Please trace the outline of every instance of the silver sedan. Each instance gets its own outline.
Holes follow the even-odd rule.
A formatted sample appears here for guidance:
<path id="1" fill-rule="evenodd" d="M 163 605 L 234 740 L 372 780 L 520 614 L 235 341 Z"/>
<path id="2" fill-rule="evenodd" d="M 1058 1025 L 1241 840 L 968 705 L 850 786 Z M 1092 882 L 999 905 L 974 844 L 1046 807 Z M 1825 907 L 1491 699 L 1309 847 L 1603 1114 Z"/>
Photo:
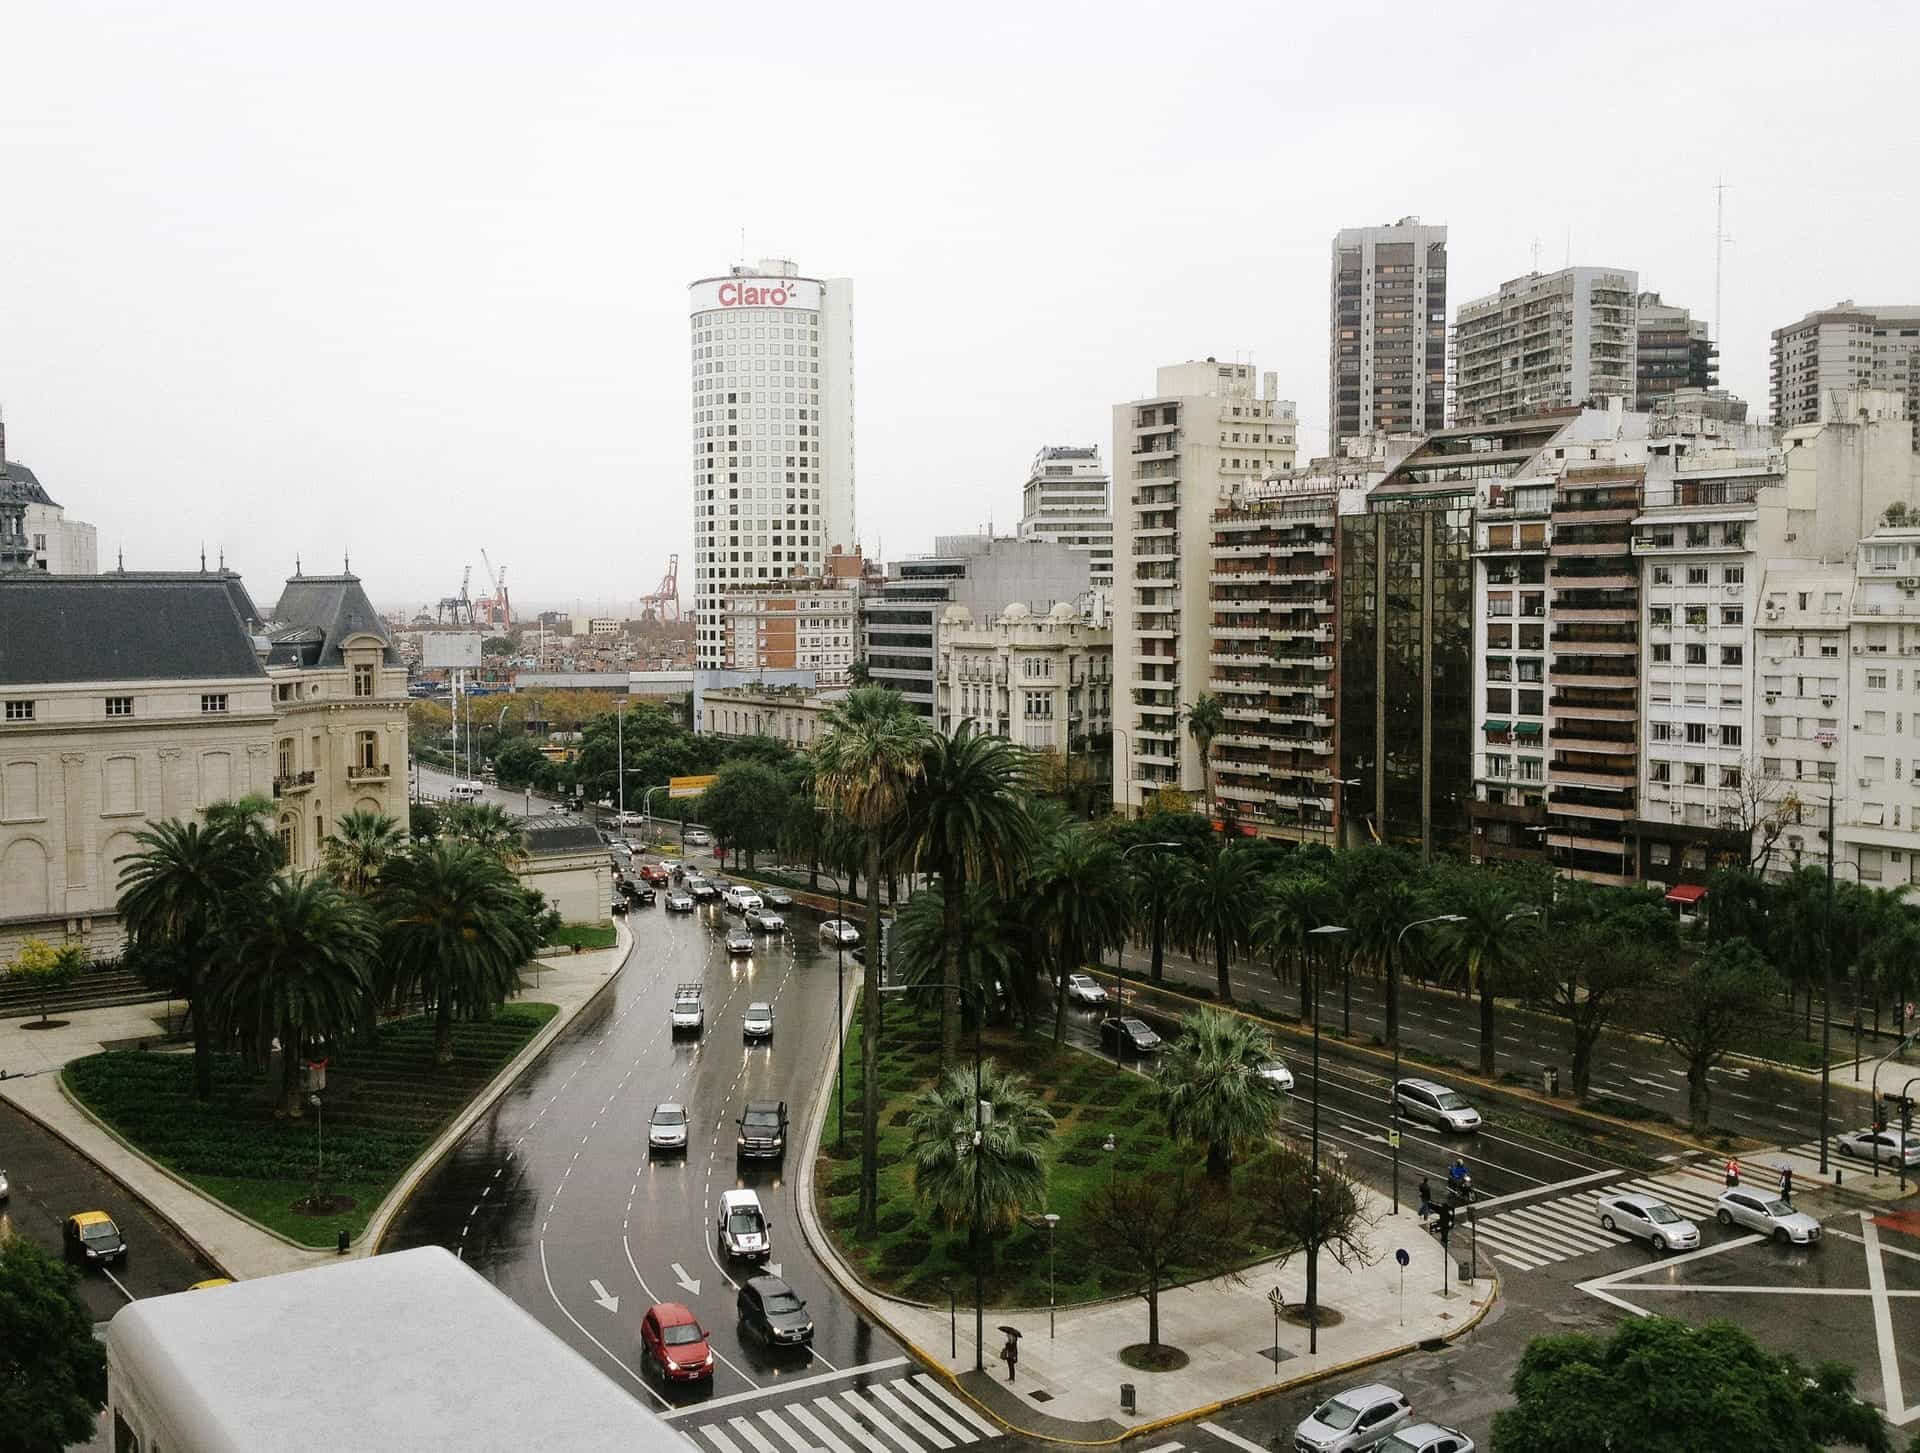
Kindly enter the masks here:
<path id="1" fill-rule="evenodd" d="M 1902 1136 L 1901 1132 L 1890 1130 L 1877 1131 L 1867 1128 L 1836 1135 L 1835 1142 L 1837 1149 L 1843 1154 L 1892 1166 L 1903 1162 L 1910 1169 L 1920 1164 L 1920 1137 Z"/>

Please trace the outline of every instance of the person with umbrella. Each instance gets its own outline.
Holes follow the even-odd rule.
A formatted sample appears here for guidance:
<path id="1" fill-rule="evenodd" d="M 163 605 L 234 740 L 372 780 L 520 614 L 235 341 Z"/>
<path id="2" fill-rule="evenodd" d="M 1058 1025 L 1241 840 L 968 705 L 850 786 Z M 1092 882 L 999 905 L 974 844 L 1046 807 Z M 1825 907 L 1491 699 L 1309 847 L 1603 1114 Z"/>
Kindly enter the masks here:
<path id="1" fill-rule="evenodd" d="M 1001 1324 L 998 1329 L 1007 1335 L 1000 1357 L 1007 1363 L 1009 1383 L 1015 1381 L 1018 1356 L 1018 1341 L 1021 1335 L 1018 1329 L 1010 1325 Z"/>

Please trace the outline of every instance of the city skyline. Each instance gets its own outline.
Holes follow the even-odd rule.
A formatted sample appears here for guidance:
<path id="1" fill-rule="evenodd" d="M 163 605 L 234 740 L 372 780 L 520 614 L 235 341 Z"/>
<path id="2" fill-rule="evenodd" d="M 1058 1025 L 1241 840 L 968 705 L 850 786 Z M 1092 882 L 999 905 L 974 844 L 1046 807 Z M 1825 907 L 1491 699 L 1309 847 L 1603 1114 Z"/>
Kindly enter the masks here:
<path id="1" fill-rule="evenodd" d="M 447 594 L 485 546 L 527 602 L 633 600 L 694 543 L 684 464 L 656 446 L 686 420 L 685 283 L 742 256 L 791 255 L 819 274 L 859 279 L 860 541 L 871 554 L 922 553 L 939 534 L 1017 518 L 1025 464 L 1043 443 L 1106 439 L 1108 410 L 1159 365 L 1185 358 L 1253 359 L 1299 407 L 1302 460 L 1326 452 L 1327 250 L 1336 232 L 1413 215 L 1449 229 L 1449 312 L 1535 266 L 1612 265 L 1714 324 L 1714 183 L 1728 183 L 1721 379 L 1765 415 L 1771 331 L 1847 297 L 1877 307 L 1911 299 L 1906 199 L 1864 151 L 1832 147 L 1841 121 L 1781 111 L 1742 78 L 1816 68 L 1832 39 L 1630 9 L 1618 24 L 1658 26 L 1663 58 L 1694 65 L 1694 145 L 1655 168 L 1623 146 L 1611 157 L 1566 146 L 1613 64 L 1568 42 L 1559 85 L 1523 124 L 1492 99 L 1455 98 L 1442 116 L 1311 80 L 1352 31 L 1330 18 L 1286 19 L 1287 50 L 1307 81 L 1276 90 L 1240 84 L 1236 58 L 1282 19 L 1204 34 L 1170 62 L 1137 46 L 1137 23 L 1088 30 L 1064 15 L 998 13 L 904 77 L 857 6 L 778 42 L 751 10 L 716 37 L 697 21 L 577 3 L 531 38 L 502 11 L 476 13 L 449 48 L 442 13 L 393 17 L 378 57 L 361 54 L 354 24 L 305 28 L 218 5 L 107 26 L 44 4 L 15 20 L 17 126 L 0 145 L 10 225 L 0 292 L 0 392 L 12 448 L 74 516 L 98 526 L 100 563 L 178 569 L 206 550 L 250 574 L 285 574 L 279 501 L 329 501 L 300 531 L 309 557 L 353 563 L 397 607 Z M 1374 25 L 1376 65 L 1437 64 L 1519 41 L 1533 14 L 1501 6 L 1430 29 Z M 1034 203 L 1065 192 L 1115 201 L 1129 222 L 1091 246 L 1083 231 L 1031 225 Z M 796 116 L 831 167 L 715 167 L 714 157 L 756 154 Z M 1419 113 L 1425 165 L 1359 180 L 1347 157 L 1399 137 Z M 1845 133 L 1901 131 L 1894 98 L 1873 92 L 1850 103 Z M 1496 153 L 1530 185 L 1489 188 L 1483 160 Z M 973 76 L 984 65 L 1013 105 L 983 108 Z M 1913 16 L 1887 13 L 1888 41 L 1920 33 Z M 1227 183 L 1251 170 L 1285 179 L 1265 190 Z"/>

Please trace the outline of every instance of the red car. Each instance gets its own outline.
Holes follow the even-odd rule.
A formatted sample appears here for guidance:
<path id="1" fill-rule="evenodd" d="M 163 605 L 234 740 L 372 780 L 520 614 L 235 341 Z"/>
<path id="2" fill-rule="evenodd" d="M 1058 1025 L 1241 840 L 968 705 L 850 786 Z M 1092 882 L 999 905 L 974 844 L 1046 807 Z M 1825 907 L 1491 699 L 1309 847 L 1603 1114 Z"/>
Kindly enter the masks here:
<path id="1" fill-rule="evenodd" d="M 649 1309 L 643 1322 L 641 1334 L 644 1360 L 651 1360 L 665 1378 L 674 1381 L 711 1380 L 714 1362 L 706 1333 L 686 1305 L 662 1302 Z"/>
<path id="2" fill-rule="evenodd" d="M 643 866 L 640 870 L 641 877 L 648 883 L 656 887 L 666 886 L 670 879 L 670 875 L 665 866 L 657 863 L 652 863 Z"/>

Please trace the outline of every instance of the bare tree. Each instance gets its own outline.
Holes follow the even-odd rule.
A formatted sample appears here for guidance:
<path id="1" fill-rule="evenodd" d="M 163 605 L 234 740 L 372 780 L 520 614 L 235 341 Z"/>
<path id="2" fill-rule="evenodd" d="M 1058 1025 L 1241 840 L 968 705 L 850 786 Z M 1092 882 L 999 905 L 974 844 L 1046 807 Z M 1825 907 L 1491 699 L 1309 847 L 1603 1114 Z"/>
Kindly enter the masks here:
<path id="1" fill-rule="evenodd" d="M 1226 1257 L 1236 1242 L 1236 1220 L 1230 1198 L 1219 1194 L 1203 1175 L 1191 1175 L 1184 1169 L 1173 1173 L 1157 1172 L 1112 1179 L 1096 1190 L 1086 1205 L 1089 1240 L 1102 1249 L 1103 1260 L 1137 1277 L 1148 1311 L 1148 1344 L 1159 1347 L 1158 1296 L 1176 1270 L 1208 1271 Z"/>
<path id="2" fill-rule="evenodd" d="M 1730 856 L 1725 866 L 1737 866 L 1764 874 L 1768 869 L 1781 837 L 1788 827 L 1799 823 L 1803 804 L 1795 781 L 1765 767 L 1763 759 L 1749 756 L 1737 767 L 1737 781 L 1722 788 L 1723 794 L 1729 799 L 1723 807 L 1724 826 L 1741 837 L 1741 857 Z"/>
<path id="3" fill-rule="evenodd" d="M 1251 1180 L 1247 1191 L 1261 1212 L 1259 1221 L 1265 1237 L 1277 1242 L 1282 1266 L 1295 1254 L 1317 1248 L 1343 1268 L 1370 1265 L 1378 1256 L 1367 1236 L 1377 1219 L 1370 1214 L 1354 1181 L 1340 1165 L 1323 1155 L 1316 1178 L 1310 1152 L 1297 1145 L 1284 1142 Z M 1313 1194 L 1317 1183 L 1319 1193 L 1317 1206 Z"/>

